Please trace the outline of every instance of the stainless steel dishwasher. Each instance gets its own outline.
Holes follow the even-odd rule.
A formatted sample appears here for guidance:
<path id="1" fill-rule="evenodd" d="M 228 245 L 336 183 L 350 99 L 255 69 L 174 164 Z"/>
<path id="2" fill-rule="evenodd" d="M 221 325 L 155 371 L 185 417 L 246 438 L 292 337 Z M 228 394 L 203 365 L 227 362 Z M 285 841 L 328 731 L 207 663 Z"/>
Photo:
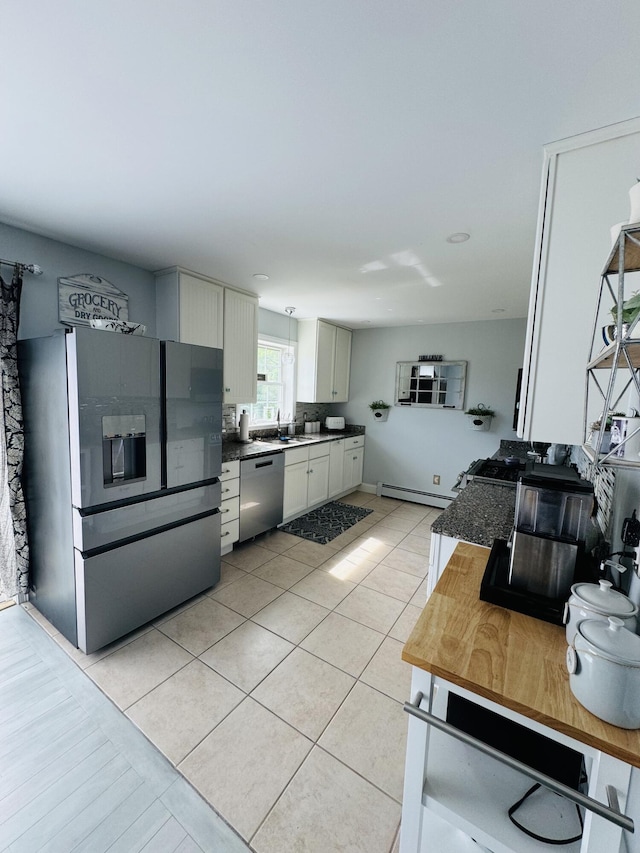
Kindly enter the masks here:
<path id="1" fill-rule="evenodd" d="M 244 541 L 276 526 L 283 521 L 284 467 L 284 452 L 277 452 L 240 461 L 240 500 L 239 523 L 239 541 Z"/>

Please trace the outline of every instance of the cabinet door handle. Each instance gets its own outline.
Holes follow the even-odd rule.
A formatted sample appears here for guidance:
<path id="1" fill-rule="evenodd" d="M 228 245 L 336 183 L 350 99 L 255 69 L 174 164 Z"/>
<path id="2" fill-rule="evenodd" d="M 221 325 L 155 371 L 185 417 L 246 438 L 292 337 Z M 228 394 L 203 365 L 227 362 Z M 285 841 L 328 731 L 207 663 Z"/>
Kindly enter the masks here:
<path id="1" fill-rule="evenodd" d="M 611 807 L 606 806 L 597 800 L 585 795 L 497 749 L 472 736 L 419 707 L 424 695 L 419 691 L 413 701 L 404 702 L 404 711 L 432 726 L 525 775 L 556 793 L 589 810 L 629 832 L 634 832 L 634 821 L 619 811 L 614 805 L 617 795 L 613 798 L 608 786 L 607 793 Z"/>

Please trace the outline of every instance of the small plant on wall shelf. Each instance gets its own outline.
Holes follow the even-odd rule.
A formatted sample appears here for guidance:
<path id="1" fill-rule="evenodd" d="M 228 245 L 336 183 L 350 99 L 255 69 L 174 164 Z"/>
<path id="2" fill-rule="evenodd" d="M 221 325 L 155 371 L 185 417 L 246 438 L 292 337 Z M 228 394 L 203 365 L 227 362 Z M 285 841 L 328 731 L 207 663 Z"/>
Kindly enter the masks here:
<path id="1" fill-rule="evenodd" d="M 495 414 L 495 411 L 481 403 L 465 411 L 465 415 L 469 417 L 469 425 L 471 429 L 482 431 L 490 429 L 492 419 Z"/>
<path id="2" fill-rule="evenodd" d="M 382 400 L 376 400 L 369 404 L 369 407 L 372 411 L 375 420 L 382 422 L 387 420 L 391 406 Z"/>

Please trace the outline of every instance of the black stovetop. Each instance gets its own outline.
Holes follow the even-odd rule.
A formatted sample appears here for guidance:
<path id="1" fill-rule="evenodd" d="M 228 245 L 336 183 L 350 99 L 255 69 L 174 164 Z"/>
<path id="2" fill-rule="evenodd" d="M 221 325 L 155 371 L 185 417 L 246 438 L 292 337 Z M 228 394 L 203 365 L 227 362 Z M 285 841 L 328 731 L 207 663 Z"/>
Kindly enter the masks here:
<path id="1" fill-rule="evenodd" d="M 515 463 L 508 463 L 504 460 L 492 459 L 491 458 L 478 460 L 469 468 L 467 475 L 469 479 L 478 480 L 482 482 L 497 482 L 506 485 L 516 485 L 520 474 L 526 470 L 527 464 L 525 461 L 519 460 Z"/>

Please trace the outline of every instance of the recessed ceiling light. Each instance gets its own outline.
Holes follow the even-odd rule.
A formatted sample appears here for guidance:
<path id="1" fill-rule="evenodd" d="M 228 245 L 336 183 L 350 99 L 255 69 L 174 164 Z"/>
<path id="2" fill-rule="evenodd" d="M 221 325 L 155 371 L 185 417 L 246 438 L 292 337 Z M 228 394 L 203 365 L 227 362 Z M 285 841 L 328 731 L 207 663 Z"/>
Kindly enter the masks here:
<path id="1" fill-rule="evenodd" d="M 266 274 L 253 274 L 253 277 L 257 280 L 264 281 L 269 280 L 269 276 Z"/>
<path id="2" fill-rule="evenodd" d="M 445 240 L 450 243 L 461 243 L 465 242 L 470 239 L 470 234 L 463 232 L 457 232 L 450 235 Z"/>

